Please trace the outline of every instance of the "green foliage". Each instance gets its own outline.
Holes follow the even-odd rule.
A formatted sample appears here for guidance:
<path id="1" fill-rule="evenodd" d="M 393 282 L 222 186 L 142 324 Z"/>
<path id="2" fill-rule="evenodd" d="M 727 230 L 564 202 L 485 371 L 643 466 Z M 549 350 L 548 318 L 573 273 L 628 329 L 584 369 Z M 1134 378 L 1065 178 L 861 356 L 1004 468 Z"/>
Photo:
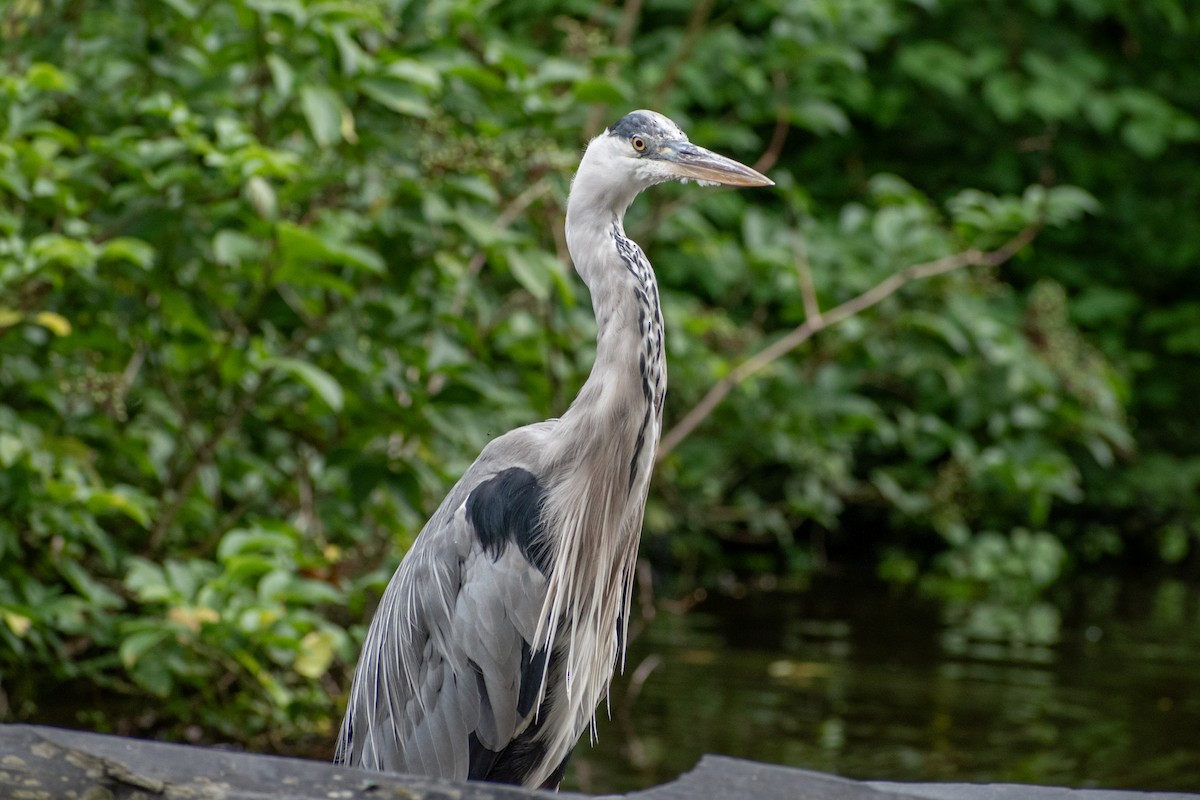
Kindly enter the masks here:
<path id="1" fill-rule="evenodd" d="M 749 355 L 805 322 L 813 300 L 826 313 L 911 267 L 995 249 L 1035 227 L 1039 238 L 1010 261 L 963 266 L 906 286 L 742 382 L 661 465 L 647 518 L 646 554 L 679 579 L 708 579 L 725 570 L 805 571 L 826 557 L 871 559 L 885 575 L 964 599 L 1026 603 L 1079 563 L 1147 550 L 1173 564 L 1194 558 L 1200 526 L 1198 433 L 1183 407 L 1194 396 L 1200 303 L 1192 277 L 1200 242 L 1185 209 L 1197 207 L 1197 89 L 1177 76 L 1197 48 L 1197 21 L 1174 3 L 1048 2 L 647 3 L 636 21 L 625 8 L 559 2 L 521 6 L 396 0 L 169 2 L 18 0 L 0 10 L 0 420 L 0 664 L 11 709 L 28 717 L 45 688 L 67 680 L 155 698 L 154 728 L 199 723 L 206 735 L 260 742 L 308 733 L 327 738 L 370 603 L 444 491 L 492 435 L 563 411 L 590 365 L 591 310 L 565 260 L 560 220 L 581 138 L 632 107 L 655 106 L 678 119 L 696 140 L 749 162 L 766 151 L 775 193 L 663 188 L 635 207 L 629 226 L 658 267 L 670 332 L 670 425 Z"/>
<path id="2" fill-rule="evenodd" d="M 305 576 L 323 571 L 331 553 L 305 552 L 308 544 L 295 528 L 277 524 L 276 528 L 236 529 L 226 534 L 217 546 L 216 559 L 166 560 L 162 565 L 140 557 L 130 557 L 124 587 L 140 607 L 140 613 L 119 626 L 121 665 L 138 688 L 153 696 L 166 718 L 189 718 L 230 739 L 263 736 L 282 726 L 298 730 L 328 730 L 325 693 L 333 687 L 321 683 L 336 655 L 345 660 L 355 652 L 344 629 L 328 621 L 317 609 L 345 602 L 345 594 L 325 580 Z M 248 687 L 231 683 L 230 676 L 238 676 Z"/>

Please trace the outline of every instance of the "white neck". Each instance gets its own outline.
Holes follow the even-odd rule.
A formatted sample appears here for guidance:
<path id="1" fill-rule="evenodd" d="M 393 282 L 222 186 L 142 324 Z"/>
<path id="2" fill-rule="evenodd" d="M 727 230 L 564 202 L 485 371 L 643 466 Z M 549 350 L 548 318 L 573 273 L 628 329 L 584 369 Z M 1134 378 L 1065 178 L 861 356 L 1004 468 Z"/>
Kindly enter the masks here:
<path id="1" fill-rule="evenodd" d="M 596 359 L 589 377 L 560 421 L 554 452 L 548 455 L 554 466 L 542 517 L 556 547 L 536 646 L 547 645 L 566 659 L 566 689 L 580 732 L 608 688 L 614 666 L 622 660 L 646 494 L 661 427 L 662 402 L 666 389 L 662 320 L 655 275 L 640 249 L 625 236 L 621 219 L 637 192 L 627 179 L 596 169 L 588 151 L 577 173 L 568 202 L 566 239 L 575 267 L 590 290 L 598 327 Z M 559 630 L 563 620 L 574 623 Z"/>

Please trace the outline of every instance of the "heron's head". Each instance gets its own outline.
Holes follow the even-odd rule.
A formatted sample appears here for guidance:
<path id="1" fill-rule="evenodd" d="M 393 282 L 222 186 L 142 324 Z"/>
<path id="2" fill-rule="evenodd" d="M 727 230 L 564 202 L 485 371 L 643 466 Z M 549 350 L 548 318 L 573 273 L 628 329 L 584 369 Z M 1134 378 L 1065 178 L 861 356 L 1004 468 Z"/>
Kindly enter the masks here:
<path id="1" fill-rule="evenodd" d="M 695 180 L 705 185 L 756 186 L 773 185 L 773 181 L 749 167 L 691 143 L 677 124 L 662 114 L 647 110 L 639 110 L 627 114 L 603 133 L 609 158 L 615 170 L 631 172 L 649 185 L 675 180 L 684 181 Z"/>
<path id="2" fill-rule="evenodd" d="M 624 116 L 589 144 L 576 180 L 586 177 L 590 187 L 614 205 L 627 205 L 638 192 L 653 185 L 673 180 L 686 181 L 694 180 L 704 185 L 759 186 L 773 185 L 773 181 L 749 167 L 691 143 L 679 126 L 664 115 L 648 110 L 638 110 Z"/>

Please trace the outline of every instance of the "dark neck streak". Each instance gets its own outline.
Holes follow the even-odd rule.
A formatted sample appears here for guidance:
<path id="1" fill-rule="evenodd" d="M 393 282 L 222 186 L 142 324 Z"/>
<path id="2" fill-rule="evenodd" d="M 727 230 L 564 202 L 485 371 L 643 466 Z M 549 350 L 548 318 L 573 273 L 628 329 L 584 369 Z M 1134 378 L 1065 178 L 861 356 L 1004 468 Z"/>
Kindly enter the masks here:
<path id="1" fill-rule="evenodd" d="M 638 369 L 644 407 L 629 468 L 628 491 L 633 489 L 647 445 L 646 439 L 653 414 L 656 432 L 660 426 L 666 386 L 663 322 L 656 278 L 650 263 L 636 243 L 626 237 L 619 220 L 615 216 L 610 231 L 619 258 L 633 279 L 632 292 L 637 305 L 638 323 Z M 657 441 L 650 443 L 651 450 L 656 447 Z"/>

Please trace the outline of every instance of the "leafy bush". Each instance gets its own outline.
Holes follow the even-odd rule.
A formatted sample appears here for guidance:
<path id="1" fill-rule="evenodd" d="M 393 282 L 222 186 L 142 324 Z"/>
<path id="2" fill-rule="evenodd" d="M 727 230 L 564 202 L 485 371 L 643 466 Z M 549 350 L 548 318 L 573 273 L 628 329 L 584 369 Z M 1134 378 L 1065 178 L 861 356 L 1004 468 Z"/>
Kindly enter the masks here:
<path id="1" fill-rule="evenodd" d="M 1198 302 L 1187 274 L 1200 245 L 1179 216 L 1195 197 L 1196 160 L 1177 145 L 1197 139 L 1195 89 L 1169 76 L 1195 50 L 1197 22 L 1169 1 L 1131 12 L 1115 1 L 917 4 L 888 0 L 830 4 L 646 4 L 646 8 L 543 3 L 536 10 L 391 0 L 169 2 L 20 0 L 0 11 L 6 54 L 0 73 L 0 662 L 12 715 L 31 716 L 45 688 L 67 681 L 153 697 L 155 713 L 130 724 L 273 745 L 305 733 L 327 738 L 370 604 L 430 510 L 491 435 L 562 411 L 590 366 L 591 309 L 566 263 L 561 224 L 569 177 L 585 135 L 632 107 L 651 105 L 674 115 L 696 140 L 771 170 L 775 193 L 661 189 L 638 205 L 629 226 L 658 266 L 670 335 L 672 425 L 764 347 L 789 345 L 787 355 L 762 358 L 660 463 L 644 550 L 668 575 L 705 581 L 726 570 L 803 571 L 831 558 L 867 558 L 893 580 L 925 580 L 956 596 L 1033 597 L 1077 562 L 1135 549 L 1148 530 L 1163 558 L 1180 562 L 1196 549 L 1196 432 L 1178 405 L 1193 394 Z M 882 286 L 897 291 L 790 347 L 791 335 Z"/>

